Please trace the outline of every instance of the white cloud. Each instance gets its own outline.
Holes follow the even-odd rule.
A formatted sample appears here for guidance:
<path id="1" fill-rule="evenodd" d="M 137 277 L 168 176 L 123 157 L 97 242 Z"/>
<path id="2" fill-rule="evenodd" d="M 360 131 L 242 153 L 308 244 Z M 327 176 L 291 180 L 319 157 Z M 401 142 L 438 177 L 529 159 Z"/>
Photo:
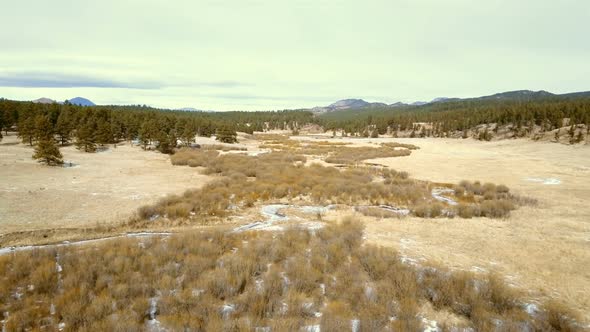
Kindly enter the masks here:
<path id="1" fill-rule="evenodd" d="M 584 90 L 590 86 L 590 43 L 585 43 L 590 26 L 590 2 L 569 0 L 558 2 L 543 0 L 506 1 L 428 0 L 309 1 L 277 0 L 223 1 L 105 0 L 92 2 L 65 0 L 22 0 L 12 2 L 0 14 L 0 96 L 18 99 L 33 99 L 43 96 L 60 99 L 81 95 L 99 103 L 135 103 L 166 107 L 192 106 L 207 109 L 274 109 L 321 105 L 342 98 L 357 97 L 388 102 L 432 99 L 439 96 L 473 96 L 514 89 L 545 89 L 557 92 Z"/>

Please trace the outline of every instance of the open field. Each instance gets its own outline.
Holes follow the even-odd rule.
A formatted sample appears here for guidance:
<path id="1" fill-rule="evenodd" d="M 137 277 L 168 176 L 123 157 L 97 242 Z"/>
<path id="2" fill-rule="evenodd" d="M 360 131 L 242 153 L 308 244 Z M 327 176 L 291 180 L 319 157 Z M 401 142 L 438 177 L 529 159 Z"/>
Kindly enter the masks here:
<path id="1" fill-rule="evenodd" d="M 115 149 L 111 144 L 106 151 L 95 153 L 80 152 L 73 146 L 64 147 L 60 149 L 66 161 L 72 162 L 74 167 L 62 168 L 53 168 L 40 165 L 31 158 L 33 148 L 20 142 L 12 132 L 0 142 L 0 234 L 12 232 L 65 227 L 93 227 L 99 224 L 119 223 L 130 217 L 140 205 L 154 203 L 157 199 L 172 193 L 180 193 L 189 188 L 198 188 L 207 183 L 209 177 L 189 169 L 174 167 L 170 164 L 169 156 L 155 152 L 147 152 L 138 147 L 127 144 L 120 145 Z"/>
<path id="2" fill-rule="evenodd" d="M 240 232 L 253 230 L 280 231 L 298 223 L 312 231 L 334 223 L 352 214 L 365 224 L 364 239 L 373 244 L 393 248 L 405 262 L 420 262 L 480 273 L 493 272 L 528 293 L 518 295 L 522 300 L 555 298 L 582 314 L 589 322 L 590 266 L 589 236 L 590 212 L 586 198 L 590 192 L 590 152 L 588 147 L 519 141 L 481 142 L 469 140 L 423 139 L 337 139 L 321 138 L 334 144 L 303 136 L 291 139 L 316 142 L 299 144 L 280 138 L 281 143 L 269 147 L 268 140 L 241 135 L 240 145 L 221 147 L 211 138 L 197 138 L 200 150 L 182 150 L 172 157 L 125 144 L 93 155 L 80 152 L 73 147 L 61 148 L 65 160 L 74 162 L 74 168 L 50 168 L 37 165 L 30 157 L 33 149 L 17 142 L 15 136 L 8 136 L 0 145 L 3 158 L 2 178 L 10 179 L 0 192 L 3 232 L 66 227 L 91 227 L 99 223 L 116 224 L 125 222 L 143 205 L 136 228 L 157 231 L 177 231 L 207 225 L 227 225 Z M 506 184 L 512 193 L 536 199 L 537 205 L 520 205 L 506 218 L 449 218 L 444 215 L 458 208 L 445 201 L 474 199 L 474 195 L 445 194 L 446 188 L 464 180 Z M 411 144 L 412 152 L 401 156 L 365 160 L 374 151 L 380 151 L 391 142 Z M 347 161 L 337 169 L 324 161 L 339 150 Z M 493 201 L 480 192 L 470 204 L 477 206 Z M 432 208 L 423 213 L 420 206 L 436 206 L 436 218 L 429 218 Z M 494 196 L 517 199 L 501 193 L 505 190 L 494 186 Z M 297 324 L 319 324 L 317 319 L 304 320 Z M 362 156 L 348 156 L 364 149 Z M 449 324 L 456 327 L 454 317 Z M 434 189 L 443 186 L 440 194 Z M 321 165 L 310 166 L 318 160 Z M 475 322 L 461 322 L 467 326 Z"/>
<path id="3" fill-rule="evenodd" d="M 367 238 L 371 242 L 394 247 L 410 257 L 432 259 L 454 267 L 470 270 L 498 271 L 513 282 L 532 291 L 563 298 L 590 317 L 590 207 L 590 146 L 567 146 L 551 143 L 537 143 L 525 140 L 510 140 L 484 143 L 473 140 L 439 139 L 394 139 L 398 142 L 418 145 L 420 149 L 405 158 L 374 159 L 369 162 L 386 165 L 398 171 L 407 171 L 412 177 L 431 181 L 456 183 L 464 179 L 505 184 L 513 191 L 539 200 L 538 207 L 521 207 L 504 220 L 484 218 L 464 219 L 421 219 L 409 217 L 402 220 L 365 218 L 367 225 Z M 334 139 L 333 142 L 348 142 L 362 146 L 366 146 L 391 139 Z"/>

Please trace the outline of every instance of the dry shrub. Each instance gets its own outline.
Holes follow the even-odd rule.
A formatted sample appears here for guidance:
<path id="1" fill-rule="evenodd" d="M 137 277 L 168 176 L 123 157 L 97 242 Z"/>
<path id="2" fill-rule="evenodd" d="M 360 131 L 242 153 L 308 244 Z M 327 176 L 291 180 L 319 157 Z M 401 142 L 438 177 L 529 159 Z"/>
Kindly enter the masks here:
<path id="1" fill-rule="evenodd" d="M 200 149 L 205 150 L 218 150 L 226 152 L 229 151 L 247 151 L 247 148 L 243 147 L 230 145 L 214 144 L 202 144 L 200 148 Z"/>
<path id="2" fill-rule="evenodd" d="M 516 208 L 512 202 L 508 200 L 487 200 L 482 202 L 480 206 L 480 215 L 483 216 L 493 218 L 500 218 L 508 216 L 510 212 Z"/>
<path id="3" fill-rule="evenodd" d="M 312 234 L 308 231 L 291 229 L 283 233 L 258 232 L 226 233 L 219 230 L 186 233 L 159 239 L 117 239 L 90 245 L 63 247 L 56 250 L 40 250 L 0 256 L 0 312 L 11 313 L 5 324 L 7 331 L 32 330 L 58 330 L 58 323 L 65 323 L 67 330 L 83 331 L 110 330 L 132 331 L 146 329 L 146 322 L 155 315 L 165 329 L 172 330 L 216 330 L 249 331 L 257 327 L 269 327 L 275 330 L 297 330 L 305 326 L 319 323 L 324 331 L 350 330 L 352 320 L 357 319 L 360 330 L 413 330 L 422 329 L 419 314 L 425 302 L 439 311 L 459 316 L 476 330 L 495 330 L 499 321 L 506 330 L 581 330 L 576 314 L 558 302 L 539 305 L 540 313 L 528 315 L 521 300 L 524 295 L 495 275 L 479 277 L 469 272 L 452 272 L 440 267 L 407 265 L 402 262 L 396 251 L 362 243 L 363 225 L 349 217 Z M 63 271 L 56 273 L 55 260 L 63 267 Z M 53 316 L 49 309 L 53 302 L 56 312 Z M 156 302 L 156 310 L 152 311 L 151 300 Z M 315 316 L 318 311 L 322 313 L 320 320 Z"/>
<path id="4" fill-rule="evenodd" d="M 359 212 L 365 216 L 374 217 L 383 219 L 384 218 L 401 218 L 405 215 L 398 213 L 379 207 L 371 206 L 358 206 L 354 208 L 358 212 Z"/>
<path id="5" fill-rule="evenodd" d="M 396 142 L 388 142 L 384 143 L 381 143 L 381 147 L 382 146 L 393 148 L 403 148 L 411 150 L 415 150 L 419 149 L 419 147 L 415 145 L 409 144 L 400 143 Z"/>
<path id="6" fill-rule="evenodd" d="M 443 205 L 437 202 L 436 202 L 428 204 L 424 203 L 417 206 L 412 210 L 413 214 L 417 216 L 417 217 L 426 218 L 435 218 L 441 215 L 443 210 Z"/>

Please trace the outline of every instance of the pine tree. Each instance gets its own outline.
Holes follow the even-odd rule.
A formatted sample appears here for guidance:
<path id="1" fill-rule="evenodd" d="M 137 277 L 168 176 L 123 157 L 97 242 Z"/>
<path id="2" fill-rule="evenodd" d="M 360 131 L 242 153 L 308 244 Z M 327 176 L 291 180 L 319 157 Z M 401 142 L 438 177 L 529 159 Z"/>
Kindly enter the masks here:
<path id="1" fill-rule="evenodd" d="M 85 152 L 96 152 L 96 144 L 92 127 L 88 124 L 84 124 L 77 129 L 76 134 L 76 145 L 77 149 L 82 150 Z"/>
<path id="2" fill-rule="evenodd" d="M 162 153 L 168 154 L 172 154 L 177 144 L 177 138 L 173 129 L 170 132 L 166 133 L 166 132 L 162 130 L 157 134 L 156 139 L 158 142 L 157 146 L 157 150 L 161 152 Z"/>
<path id="3" fill-rule="evenodd" d="M 58 117 L 55 129 L 55 134 L 57 134 L 59 138 L 60 144 L 63 145 L 67 144 L 71 139 L 71 134 L 73 130 L 72 118 L 68 107 L 60 112 L 60 114 Z"/>
<path id="4" fill-rule="evenodd" d="M 99 119 L 97 125 L 97 129 L 95 135 L 96 143 L 100 144 L 102 146 L 109 144 L 113 142 L 113 136 L 110 124 L 106 121 L 102 119 Z"/>
<path id="5" fill-rule="evenodd" d="M 41 163 L 52 166 L 59 165 L 63 164 L 63 157 L 53 139 L 43 139 L 38 141 L 35 148 L 35 151 L 32 157 L 34 159 Z"/>
<path id="6" fill-rule="evenodd" d="M 33 146 L 33 141 L 35 137 L 35 122 L 33 117 L 27 117 L 29 118 L 24 118 L 19 121 L 18 128 L 18 137 L 20 137 L 21 138 L 23 143 L 27 143 L 31 146 Z"/>
<path id="7" fill-rule="evenodd" d="M 234 129 L 231 128 L 227 126 L 223 126 L 217 130 L 216 136 L 216 140 L 221 141 L 219 142 L 234 144 L 232 143 L 237 143 L 237 134 Z"/>
<path id="8" fill-rule="evenodd" d="M 46 140 L 53 140 L 53 128 L 52 124 L 47 116 L 40 115 L 35 118 L 35 122 L 34 135 L 37 141 Z"/>

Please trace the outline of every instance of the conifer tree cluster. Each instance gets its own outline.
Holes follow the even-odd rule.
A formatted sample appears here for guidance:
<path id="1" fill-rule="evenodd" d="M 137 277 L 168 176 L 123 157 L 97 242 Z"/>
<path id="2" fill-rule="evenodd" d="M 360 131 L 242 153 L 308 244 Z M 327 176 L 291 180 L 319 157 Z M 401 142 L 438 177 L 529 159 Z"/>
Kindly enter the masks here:
<path id="1" fill-rule="evenodd" d="M 22 102 L 0 99 L 0 130 L 15 130 L 23 143 L 33 146 L 42 141 L 53 141 L 63 146 L 73 143 L 80 150 L 86 152 L 94 152 L 111 144 L 116 144 L 124 140 L 138 142 L 145 149 L 156 149 L 164 153 L 172 153 L 177 146 L 189 146 L 195 142 L 196 135 L 208 137 L 217 133 L 220 141 L 231 143 L 238 141 L 236 131 L 250 132 L 277 129 L 287 129 L 295 127 L 297 123 L 311 123 L 315 121 L 312 113 L 304 111 L 240 112 L 193 112 L 162 110 L 141 106 L 102 106 L 86 107 L 69 104 L 38 104 L 30 102 Z"/>

